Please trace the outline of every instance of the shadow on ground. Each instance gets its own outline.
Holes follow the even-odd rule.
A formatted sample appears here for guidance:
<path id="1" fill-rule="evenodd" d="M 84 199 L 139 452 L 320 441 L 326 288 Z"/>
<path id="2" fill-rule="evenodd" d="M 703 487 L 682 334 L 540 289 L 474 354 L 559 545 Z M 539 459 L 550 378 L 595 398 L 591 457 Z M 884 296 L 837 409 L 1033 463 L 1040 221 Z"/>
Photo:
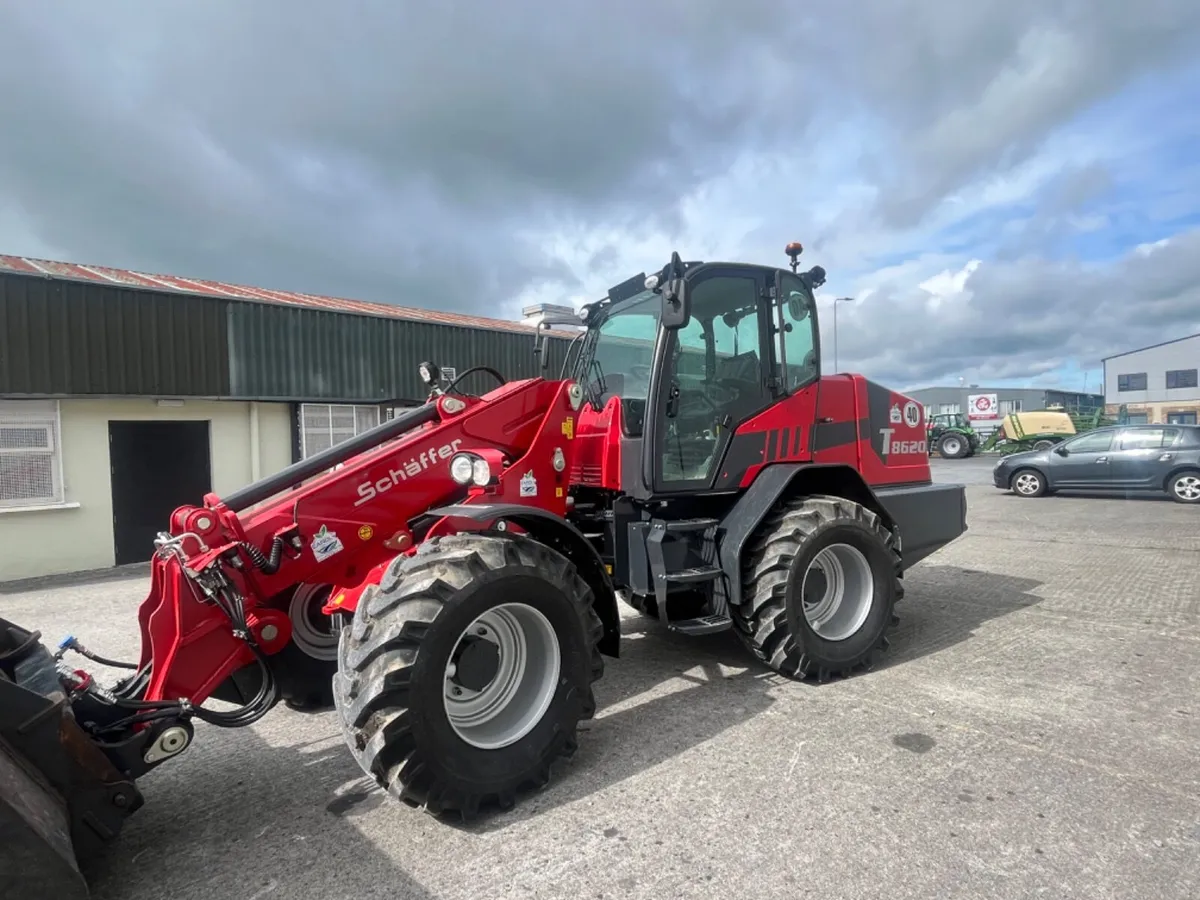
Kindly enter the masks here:
<path id="1" fill-rule="evenodd" d="M 1109 492 L 1092 490 L 1086 491 L 1075 491 L 1059 489 L 1049 498 L 1060 497 L 1066 499 L 1090 499 L 1123 500 L 1145 502 L 1157 502 L 1174 503 L 1175 501 L 1165 492 L 1140 491 L 1136 492 L 1115 491 Z"/>
<path id="2" fill-rule="evenodd" d="M 222 733 L 209 728 L 188 753 L 201 757 L 160 784 L 152 775 L 146 786 L 148 804 L 171 804 L 168 816 L 156 815 L 153 829 L 130 829 L 90 875 L 96 900 L 115 900 L 128 896 L 121 887 L 151 855 L 172 860 L 170 866 L 155 865 L 157 896 L 185 897 L 201 882 L 207 893 L 219 896 L 309 896 L 325 871 L 336 872 L 338 897 L 372 896 L 386 884 L 388 896 L 423 898 L 431 895 L 362 837 L 352 820 L 383 805 L 391 805 L 399 827 L 421 827 L 421 814 L 394 801 L 363 776 L 335 733 L 309 745 L 272 748 L 252 732 Z M 693 639 L 668 631 L 652 618 L 624 619 L 622 658 L 606 660 L 606 674 L 597 685 L 598 717 L 580 725 L 579 749 L 573 760 L 559 763 L 547 788 L 525 796 L 511 812 L 486 811 L 469 826 L 446 820 L 445 826 L 477 833 L 499 831 L 611 787 L 674 758 L 763 713 L 786 691 L 823 690 L 821 685 L 793 682 L 765 669 L 730 632 Z M 882 656 L 874 671 L 904 665 L 968 640 L 982 624 L 1040 602 L 1032 592 L 1041 582 L 948 566 L 921 565 L 907 574 L 907 596 L 896 609 L 901 621 L 892 631 L 890 651 Z M 272 857 L 259 876 L 237 868 L 236 861 L 257 858 L 260 844 Z M 229 816 L 222 813 L 231 803 L 264 813 L 260 816 Z M 272 829 L 291 835 L 262 842 Z M 194 783 L 200 770 L 207 776 L 202 784 Z M 271 715 L 294 715 L 281 709 Z"/>
<path id="3" fill-rule="evenodd" d="M 366 790 L 363 775 L 342 743 L 340 736 L 288 747 L 272 747 L 248 728 L 230 732 L 204 726 L 197 729 L 197 740 L 173 771 L 152 772 L 142 783 L 147 806 L 131 818 L 122 834 L 104 855 L 82 868 L 96 899 L 236 897 L 249 900 L 301 897 L 327 900 L 374 897 L 433 900 L 433 895 L 366 838 L 354 823 L 353 790 Z M 376 790 L 374 799 L 356 809 L 365 811 L 386 798 Z M 397 803 L 396 815 L 415 814 Z M 280 710 L 270 715 L 299 715 Z M 339 808 L 349 815 L 330 814 Z"/>
<path id="4" fill-rule="evenodd" d="M 467 830 L 498 830 L 554 807 L 578 801 L 681 754 L 762 713 L 774 703 L 780 691 L 822 690 L 822 685 L 794 682 L 765 669 L 730 632 L 699 638 L 690 638 L 668 631 L 652 618 L 623 621 L 623 658 L 607 661 L 606 677 L 597 686 L 598 718 L 581 726 L 580 748 L 570 767 L 560 767 L 547 790 L 527 798 L 508 814 L 485 814 Z M 1035 605 L 1041 599 L 1030 592 L 1042 582 L 954 567 L 923 565 L 908 573 L 906 597 L 897 608 L 899 623 L 890 634 L 890 648 L 875 665 L 876 672 L 915 661 L 966 641 L 986 622 Z M 644 692 L 652 697 L 607 715 L 605 708 L 620 705 Z M 684 682 L 665 694 L 655 689 L 670 682 Z"/>
<path id="5" fill-rule="evenodd" d="M 896 607 L 899 622 L 891 634 L 889 652 L 883 655 L 875 668 L 880 670 L 904 664 L 942 651 L 969 639 L 980 626 L 990 621 L 1038 604 L 1042 598 L 1033 593 L 1043 582 L 1033 579 L 1008 576 L 953 566 L 932 565 L 923 563 L 905 574 L 906 596 Z"/>

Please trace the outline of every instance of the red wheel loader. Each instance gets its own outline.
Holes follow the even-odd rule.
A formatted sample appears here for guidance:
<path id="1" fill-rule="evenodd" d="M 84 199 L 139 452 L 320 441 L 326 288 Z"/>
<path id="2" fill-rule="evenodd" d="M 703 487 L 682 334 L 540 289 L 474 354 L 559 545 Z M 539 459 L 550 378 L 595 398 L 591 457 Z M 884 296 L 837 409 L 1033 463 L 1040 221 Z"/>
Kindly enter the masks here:
<path id="1" fill-rule="evenodd" d="M 241 490 L 177 509 L 152 550 L 151 587 L 138 615 L 142 654 L 128 664 L 106 659 L 71 637 L 51 651 L 37 634 L 0 619 L 0 878 L 13 896 L 82 896 L 87 890 L 75 861 L 109 843 L 142 801 L 136 782 L 217 729 L 249 726 L 281 702 L 299 711 L 336 708 L 348 748 L 362 768 L 397 799 L 430 812 L 469 818 L 485 807 L 509 808 L 526 790 L 547 783 L 553 762 L 576 749 L 577 724 L 595 713 L 594 685 L 620 648 L 619 601 L 687 635 L 728 631 L 765 665 L 791 678 L 818 682 L 868 669 L 885 646 L 908 567 L 965 533 L 965 489 L 931 482 L 921 404 L 858 375 L 823 376 L 814 290 L 825 281 L 821 267 L 798 272 L 799 245 L 792 244 L 789 267 L 683 261 L 676 253 L 660 272 L 632 277 L 583 310 L 561 377 L 504 382 L 478 397 L 457 388 L 470 369 L 418 409 Z M 105 685 L 81 667 L 87 658 L 128 673 Z"/>

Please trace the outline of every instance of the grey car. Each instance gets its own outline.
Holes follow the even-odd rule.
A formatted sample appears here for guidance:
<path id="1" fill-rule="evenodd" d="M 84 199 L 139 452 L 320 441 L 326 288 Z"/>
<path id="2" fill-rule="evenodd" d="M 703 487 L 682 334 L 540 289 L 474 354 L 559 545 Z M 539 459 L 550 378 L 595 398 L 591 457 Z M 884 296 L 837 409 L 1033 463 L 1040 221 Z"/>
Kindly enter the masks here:
<path id="1" fill-rule="evenodd" d="M 1099 428 L 1071 438 L 1047 449 L 1016 453 L 1002 458 L 993 469 L 993 485 L 1025 497 L 1038 497 L 1060 490 L 1091 490 L 1129 492 L 1166 492 L 1173 500 L 1183 503 L 1200 503 L 1200 425 L 1128 425 Z"/>

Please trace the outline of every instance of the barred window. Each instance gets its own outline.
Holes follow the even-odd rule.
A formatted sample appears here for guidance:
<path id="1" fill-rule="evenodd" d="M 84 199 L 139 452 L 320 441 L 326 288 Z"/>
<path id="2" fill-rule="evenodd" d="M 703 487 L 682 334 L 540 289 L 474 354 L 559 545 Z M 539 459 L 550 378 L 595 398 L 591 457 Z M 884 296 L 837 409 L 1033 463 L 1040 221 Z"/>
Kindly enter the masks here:
<path id="1" fill-rule="evenodd" d="M 301 404 L 300 414 L 301 458 L 308 458 L 379 425 L 379 408 L 374 406 L 313 404 Z"/>
<path id="2" fill-rule="evenodd" d="M 58 405 L 56 401 L 0 401 L 0 509 L 60 504 L 64 502 L 62 479 Z"/>

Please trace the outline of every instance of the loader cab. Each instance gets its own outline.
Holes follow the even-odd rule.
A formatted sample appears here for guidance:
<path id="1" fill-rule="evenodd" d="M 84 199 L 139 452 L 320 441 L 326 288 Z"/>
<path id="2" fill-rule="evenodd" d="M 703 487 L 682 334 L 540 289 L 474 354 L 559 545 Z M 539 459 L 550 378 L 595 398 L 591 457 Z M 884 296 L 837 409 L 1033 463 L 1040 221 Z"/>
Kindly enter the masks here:
<path id="1" fill-rule="evenodd" d="M 621 489 L 637 500 L 713 492 L 736 429 L 789 394 L 814 384 L 820 377 L 818 328 L 813 289 L 823 281 L 823 270 L 800 273 L 764 266 L 718 263 L 684 263 L 676 256 L 659 274 L 629 280 L 608 303 L 588 311 L 589 339 L 581 353 L 579 376 L 594 404 L 603 405 L 618 396 L 622 417 Z M 628 287 L 632 282 L 643 289 L 635 292 Z"/>

